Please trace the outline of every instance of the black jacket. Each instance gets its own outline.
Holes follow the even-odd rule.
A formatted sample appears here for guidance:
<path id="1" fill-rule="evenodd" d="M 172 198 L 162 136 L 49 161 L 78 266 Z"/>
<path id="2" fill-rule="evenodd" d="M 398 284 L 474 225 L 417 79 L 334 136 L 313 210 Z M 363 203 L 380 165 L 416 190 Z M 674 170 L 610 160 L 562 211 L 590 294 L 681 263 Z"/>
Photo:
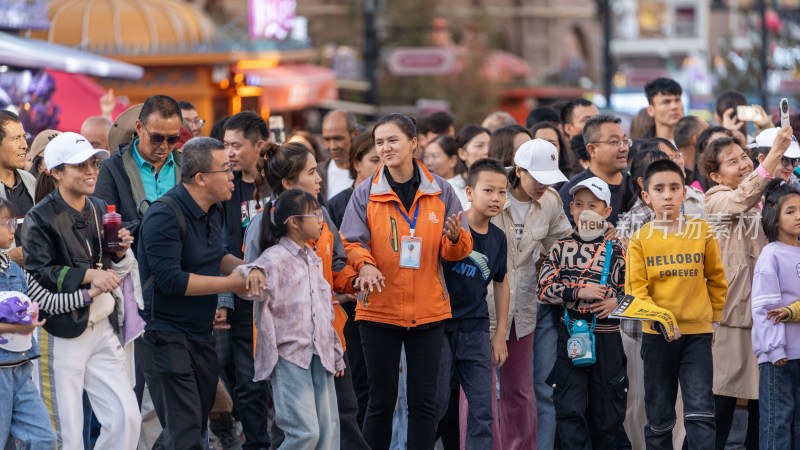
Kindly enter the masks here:
<path id="1" fill-rule="evenodd" d="M 100 244 L 97 238 L 96 224 L 86 222 L 80 213 L 66 204 L 57 189 L 49 194 L 29 211 L 25 218 L 26 232 L 23 238 L 25 269 L 45 288 L 51 291 L 61 293 L 71 293 L 91 286 L 81 284 L 88 269 L 94 268 L 101 254 Z M 45 330 L 55 336 L 66 338 L 73 338 L 81 335 L 87 326 L 89 315 L 89 306 L 67 313 L 46 317 Z M 102 222 L 102 216 L 106 210 L 106 202 L 100 199 L 87 196 L 87 200 L 94 204 L 98 223 Z M 102 262 L 104 267 L 111 268 L 111 256 L 103 253 Z M 109 317 L 113 321 L 117 315 L 112 313 Z M 91 254 L 87 246 L 87 242 L 91 247 Z"/>
<path id="2" fill-rule="evenodd" d="M 138 240 L 139 226 L 143 215 L 147 207 L 139 204 L 145 196 L 141 177 L 130 149 L 131 143 L 121 145 L 117 150 L 103 165 L 98 176 L 94 195 L 109 204 L 116 205 L 116 212 L 122 216 L 122 226 L 130 231 L 134 238 Z M 173 154 L 175 163 L 176 185 L 179 181 L 181 162 L 179 152 L 174 149 Z M 138 178 L 132 183 L 129 173 L 133 173 Z M 129 166 L 129 170 L 126 170 L 126 162 Z"/>

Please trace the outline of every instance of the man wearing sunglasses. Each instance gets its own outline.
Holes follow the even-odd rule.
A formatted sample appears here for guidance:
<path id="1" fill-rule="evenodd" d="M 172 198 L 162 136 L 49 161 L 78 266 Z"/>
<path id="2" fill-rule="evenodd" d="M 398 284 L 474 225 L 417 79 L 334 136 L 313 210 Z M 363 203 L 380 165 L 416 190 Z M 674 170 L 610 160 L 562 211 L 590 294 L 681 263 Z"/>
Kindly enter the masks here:
<path id="1" fill-rule="evenodd" d="M 180 181 L 181 167 L 180 153 L 174 148 L 180 137 L 182 117 L 180 107 L 174 99 L 163 95 L 157 95 L 148 98 L 143 104 L 135 124 L 136 137 L 129 144 L 120 146 L 117 153 L 106 161 L 98 176 L 95 194 L 109 204 L 116 205 L 116 211 L 122 215 L 123 227 L 128 228 L 137 240 L 139 225 L 147 201 L 153 202 L 175 186 Z"/>

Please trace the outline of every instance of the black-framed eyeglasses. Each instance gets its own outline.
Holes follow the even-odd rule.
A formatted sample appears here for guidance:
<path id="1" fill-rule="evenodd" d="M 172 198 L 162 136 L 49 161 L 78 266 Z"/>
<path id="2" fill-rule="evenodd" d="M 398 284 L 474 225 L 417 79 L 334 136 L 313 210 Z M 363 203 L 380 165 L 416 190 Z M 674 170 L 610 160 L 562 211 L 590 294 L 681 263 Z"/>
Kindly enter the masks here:
<path id="1" fill-rule="evenodd" d="M 800 166 L 800 158 L 794 158 L 784 157 L 780 160 L 783 166 L 798 167 L 799 164 Z"/>
<path id="2" fill-rule="evenodd" d="M 599 141 L 589 142 L 593 144 L 602 143 L 611 145 L 617 148 L 630 147 L 633 143 L 633 139 L 625 138 L 627 139 L 617 140 L 617 139 L 606 141 Z"/>
<path id="3" fill-rule="evenodd" d="M 159 145 L 166 140 L 168 145 L 172 146 L 176 144 L 180 138 L 180 134 L 167 136 L 159 133 L 152 133 L 148 130 L 142 121 L 142 126 L 149 136 L 151 143 L 155 145 Z"/>
<path id="4" fill-rule="evenodd" d="M 18 219 L 16 218 L 12 218 L 5 221 L 0 222 L 0 226 L 4 226 L 8 228 L 9 231 L 15 231 L 17 227 L 18 223 Z"/>
<path id="5" fill-rule="evenodd" d="M 91 159 L 78 164 L 64 164 L 76 168 L 76 169 L 84 171 L 90 168 L 100 170 L 103 164 L 102 161 L 96 158 Z"/>
<path id="6" fill-rule="evenodd" d="M 195 176 L 196 175 L 201 173 L 205 174 L 222 173 L 231 173 L 232 175 L 233 171 L 234 173 L 233 166 L 229 166 L 228 168 L 224 169 L 209 171 L 199 171 L 194 173 L 190 178 Z"/>

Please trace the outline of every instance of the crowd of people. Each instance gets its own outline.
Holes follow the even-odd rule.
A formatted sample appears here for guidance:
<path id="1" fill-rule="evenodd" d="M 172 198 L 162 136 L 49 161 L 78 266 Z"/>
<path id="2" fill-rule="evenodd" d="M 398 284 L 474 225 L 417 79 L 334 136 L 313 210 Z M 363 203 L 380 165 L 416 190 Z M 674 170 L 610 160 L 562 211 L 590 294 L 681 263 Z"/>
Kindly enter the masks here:
<path id="1" fill-rule="evenodd" d="M 760 105 L 751 123 L 738 120 L 736 110 L 748 102 L 742 94 L 727 91 L 716 100 L 715 123 L 684 114 L 681 85 L 660 77 L 645 85 L 648 105 L 626 131 L 621 119 L 582 98 L 532 110 L 524 126 L 502 111 L 458 128 L 451 114 L 439 112 L 415 119 L 396 113 L 362 124 L 350 111 L 332 110 L 322 120 L 321 137 L 299 129 L 277 143 L 263 118 L 250 110 L 221 119 L 202 137 L 206 124 L 191 104 L 156 94 L 116 118 L 88 117 L 80 133 L 45 130 L 30 140 L 17 114 L 0 110 L 0 384 L 0 448 L 67 449 L 207 449 L 211 435 L 226 449 L 433 449 L 439 439 L 443 449 L 724 449 L 738 408 L 746 411 L 745 449 L 788 449 L 800 443 L 800 299 L 800 148 L 794 126 L 778 127 Z M 665 311 L 676 321 L 670 331 L 654 322 L 617 318 L 631 298 Z M 112 211 L 121 216 L 121 227 L 109 227 Z"/>

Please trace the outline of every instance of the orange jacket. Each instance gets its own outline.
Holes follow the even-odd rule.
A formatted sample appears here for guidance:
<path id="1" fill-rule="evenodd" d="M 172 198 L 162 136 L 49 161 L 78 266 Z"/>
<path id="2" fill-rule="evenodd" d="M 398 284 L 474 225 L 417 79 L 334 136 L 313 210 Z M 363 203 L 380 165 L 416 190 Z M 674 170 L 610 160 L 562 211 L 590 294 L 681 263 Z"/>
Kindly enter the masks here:
<path id="1" fill-rule="evenodd" d="M 346 264 L 346 255 L 341 240 L 340 234 L 325 208 L 323 208 L 325 220 L 321 234 L 319 239 L 315 241 L 311 240 L 307 241 L 307 245 L 314 249 L 316 254 L 322 259 L 324 279 L 330 284 L 334 293 L 356 294 L 351 282 L 359 275 L 352 267 Z M 333 326 L 342 343 L 343 351 L 346 350 L 345 339 L 343 333 L 343 329 L 348 317 L 343 308 L 337 304 L 334 308 L 334 315 Z"/>
<path id="2" fill-rule="evenodd" d="M 454 245 L 443 233 L 446 218 L 463 210 L 461 204 L 449 182 L 430 173 L 418 160 L 414 160 L 420 175 L 420 184 L 409 213 L 404 207 L 384 176 L 385 167 L 381 165 L 376 174 L 356 187 L 346 210 L 341 227 L 349 262 L 358 271 L 365 263 L 375 265 L 385 278 L 385 286 L 380 293 L 376 289 L 360 296 L 355 319 L 406 327 L 413 327 L 446 319 L 451 317 L 449 295 L 445 286 L 440 260 L 457 261 L 467 257 L 472 252 L 472 238 L 464 215 L 458 241 Z M 401 207 L 411 221 L 418 203 L 419 207 L 415 236 L 422 239 L 420 269 L 399 268 L 401 237 L 410 236 L 410 225 L 397 209 Z"/>

